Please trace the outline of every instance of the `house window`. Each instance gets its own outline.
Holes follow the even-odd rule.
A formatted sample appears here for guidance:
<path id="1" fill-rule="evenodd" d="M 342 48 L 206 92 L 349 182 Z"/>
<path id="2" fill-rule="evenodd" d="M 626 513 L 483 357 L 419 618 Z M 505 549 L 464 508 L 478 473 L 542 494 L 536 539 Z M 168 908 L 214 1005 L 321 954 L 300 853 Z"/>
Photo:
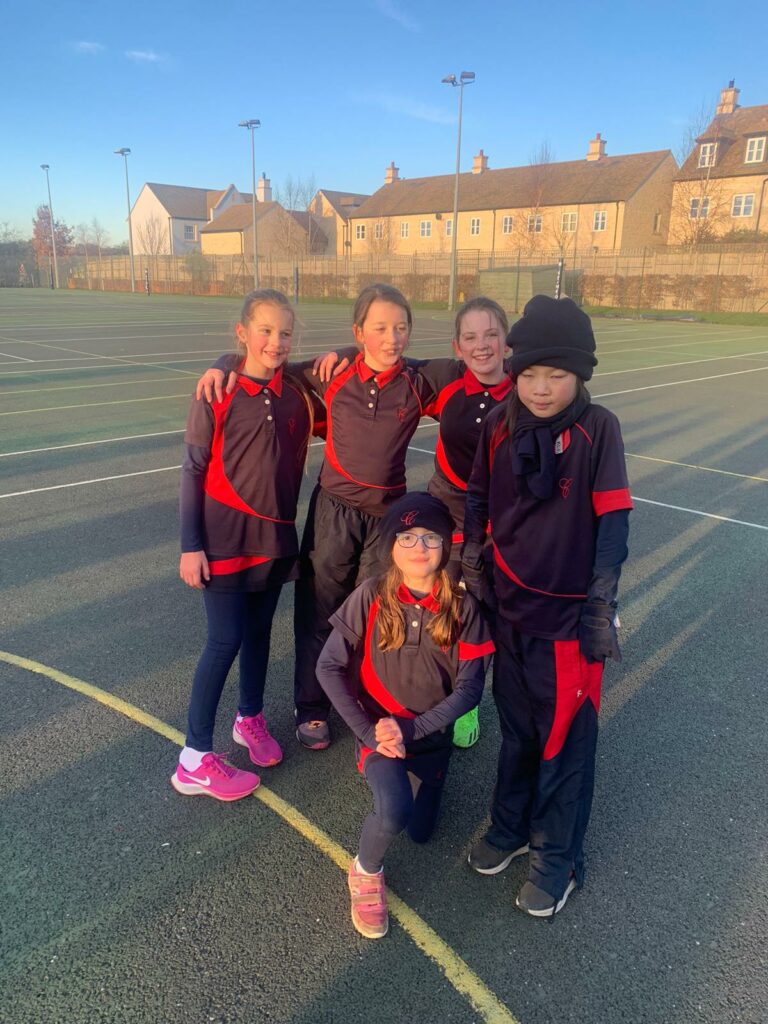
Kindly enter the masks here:
<path id="1" fill-rule="evenodd" d="M 747 143 L 745 163 L 753 163 L 762 162 L 765 158 L 766 142 L 766 137 L 750 138 Z"/>
<path id="2" fill-rule="evenodd" d="M 445 220 L 445 233 L 446 237 L 451 237 L 453 232 L 453 223 L 452 219 Z"/>
<path id="3" fill-rule="evenodd" d="M 569 212 L 567 213 L 563 213 L 561 219 L 561 230 L 565 233 L 571 233 L 576 231 L 577 223 L 577 212 Z"/>
<path id="4" fill-rule="evenodd" d="M 598 232 L 606 230 L 607 216 L 607 212 L 603 210 L 601 211 L 595 211 L 593 219 L 593 231 Z"/>
<path id="5" fill-rule="evenodd" d="M 743 195 L 734 195 L 732 202 L 731 217 L 748 217 L 752 216 L 754 205 L 754 194 L 745 194 Z"/>
<path id="6" fill-rule="evenodd" d="M 381 222 L 377 222 L 374 226 L 374 239 L 379 240 L 383 237 L 383 226 Z"/>
<path id="7" fill-rule="evenodd" d="M 703 143 L 700 148 L 698 167 L 704 167 L 715 166 L 717 143 Z"/>
<path id="8" fill-rule="evenodd" d="M 510 214 L 503 217 L 502 226 L 502 234 L 508 235 L 512 233 L 513 227 L 513 218 Z"/>
<path id="9" fill-rule="evenodd" d="M 472 217 L 470 223 L 470 235 L 475 236 L 479 236 L 480 232 L 480 217 Z"/>
<path id="10" fill-rule="evenodd" d="M 356 240 L 364 240 L 366 236 L 366 224 L 357 224 L 356 227 Z"/>
<path id="11" fill-rule="evenodd" d="M 400 222 L 400 237 L 405 239 L 409 237 L 409 222 Z"/>
<path id="12" fill-rule="evenodd" d="M 704 197 L 700 198 L 692 198 L 690 201 L 690 219 L 705 219 L 708 217 L 709 201 L 709 197 Z"/>
<path id="13" fill-rule="evenodd" d="M 542 230 L 542 216 L 539 214 L 528 216 L 528 233 L 540 233 Z"/>
<path id="14" fill-rule="evenodd" d="M 661 226 L 662 216 L 660 212 L 656 212 L 654 216 L 653 223 L 653 234 L 661 234 Z"/>
<path id="15" fill-rule="evenodd" d="M 420 221 L 420 237 L 425 238 L 431 237 L 432 229 L 432 225 L 431 221 Z"/>
<path id="16" fill-rule="evenodd" d="M 196 241 L 196 226 L 192 225 L 184 225 L 184 241 Z"/>

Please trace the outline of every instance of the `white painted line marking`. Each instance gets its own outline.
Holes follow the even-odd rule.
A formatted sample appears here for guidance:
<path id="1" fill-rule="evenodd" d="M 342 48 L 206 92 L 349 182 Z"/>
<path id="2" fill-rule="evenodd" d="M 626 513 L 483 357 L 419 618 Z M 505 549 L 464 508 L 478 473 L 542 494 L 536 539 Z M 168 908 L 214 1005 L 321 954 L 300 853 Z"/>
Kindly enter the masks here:
<path id="1" fill-rule="evenodd" d="M 175 399 L 179 399 L 183 398 L 189 400 L 191 396 L 190 392 L 178 395 L 170 395 L 145 398 L 139 398 L 127 400 L 116 400 L 112 401 L 55 407 L 0 412 L 0 416 L 5 416 L 29 414 L 36 414 L 75 409 L 86 409 L 103 406 L 108 406 Z"/>
<path id="2" fill-rule="evenodd" d="M 0 458 L 39 453 L 111 443 L 136 439 L 140 439 L 184 433 L 184 428 L 180 429 L 158 432 L 136 435 L 130 435 L 119 437 L 95 440 L 84 442 L 31 449 L 0 453 Z"/>
<path id="3" fill-rule="evenodd" d="M 50 393 L 73 390 L 91 389 L 111 387 L 124 387 L 154 383 L 167 383 L 176 378 L 168 377 L 162 378 L 152 378 L 136 380 L 121 380 L 112 382 L 95 384 L 68 385 L 46 388 L 16 388 L 5 391 L 0 391 L 0 395 L 22 395 L 42 393 Z"/>
<path id="4" fill-rule="evenodd" d="M 164 467 L 124 474 L 67 483 L 22 491 L 0 494 L 0 499 L 6 498 L 10 498 L 69 488 L 134 477 L 153 474 L 182 469 L 180 464 L 175 466 Z"/>
<path id="5" fill-rule="evenodd" d="M 768 366 L 762 366 L 743 370 L 713 375 L 705 377 L 662 383 L 619 391 L 600 394 L 593 397 L 597 398 L 601 398 L 618 396 L 638 392 L 655 389 L 679 386 L 680 385 L 713 380 L 719 380 L 727 377 L 758 372 L 768 370 Z"/>
<path id="6" fill-rule="evenodd" d="M 34 360 L 24 357 L 11 354 L 10 353 L 0 352 L 0 356 L 4 356 L 13 361 L 17 363 L 19 361 L 23 362 L 28 363 L 34 362 Z"/>
<path id="7" fill-rule="evenodd" d="M 700 359 L 641 367 L 635 367 L 627 369 L 599 372 L 594 375 L 594 380 L 612 375 L 642 372 L 688 365 L 694 365 L 714 361 L 727 361 L 733 359 L 741 359 L 764 355 L 768 354 L 768 350 L 764 349 L 753 352 L 733 354 L 729 354 L 724 356 L 708 357 Z"/>
<path id="8" fill-rule="evenodd" d="M 766 531 L 768 531 L 768 525 L 763 525 L 715 514 L 689 508 L 646 499 L 631 495 L 633 501 L 639 502 L 669 509 L 688 513 L 703 517 Z"/>

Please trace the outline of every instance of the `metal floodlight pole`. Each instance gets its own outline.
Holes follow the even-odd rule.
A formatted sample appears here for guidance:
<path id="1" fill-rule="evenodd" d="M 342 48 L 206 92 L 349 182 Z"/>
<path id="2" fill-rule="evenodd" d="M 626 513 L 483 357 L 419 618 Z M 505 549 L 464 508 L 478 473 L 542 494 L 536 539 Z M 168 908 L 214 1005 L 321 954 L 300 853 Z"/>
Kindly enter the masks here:
<path id="1" fill-rule="evenodd" d="M 253 270 L 254 288 L 259 289 L 258 249 L 257 240 L 256 192 L 255 147 L 255 129 L 260 127 L 260 120 L 256 119 L 248 119 L 238 123 L 238 126 L 249 129 L 251 137 L 252 163 L 252 222 L 253 244 Z"/>
<path id="2" fill-rule="evenodd" d="M 132 234 L 131 209 L 127 157 L 131 152 L 130 148 L 125 147 L 114 151 L 115 154 L 123 156 L 125 164 L 126 198 L 127 202 L 129 245 L 129 253 L 131 284 L 131 291 L 135 292 L 136 288 L 134 258 L 134 254 Z"/>
<path id="3" fill-rule="evenodd" d="M 39 166 L 44 170 L 46 177 L 48 196 L 48 204 L 50 223 L 51 238 L 54 273 L 54 278 L 55 288 L 59 289 L 59 278 L 56 248 L 54 218 L 52 208 L 51 193 L 49 177 L 49 164 L 43 164 Z"/>
<path id="4" fill-rule="evenodd" d="M 463 90 L 465 85 L 470 84 L 475 81 L 475 72 L 461 71 L 458 81 L 455 75 L 449 75 L 442 79 L 442 84 L 448 84 L 459 89 L 458 120 L 453 213 L 451 237 L 451 257 L 448 306 L 450 310 L 455 309 L 457 264 L 457 229 L 460 164 L 463 103 Z"/>

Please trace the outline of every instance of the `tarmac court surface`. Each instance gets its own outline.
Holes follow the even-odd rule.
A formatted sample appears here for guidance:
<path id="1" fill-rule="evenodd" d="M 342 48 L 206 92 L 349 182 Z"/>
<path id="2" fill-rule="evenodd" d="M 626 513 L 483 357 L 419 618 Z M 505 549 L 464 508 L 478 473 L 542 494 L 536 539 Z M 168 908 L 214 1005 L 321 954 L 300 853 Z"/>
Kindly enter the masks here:
<path id="1" fill-rule="evenodd" d="M 432 1022 L 520 1024 L 764 1024 L 768 1019 L 768 942 L 766 629 L 768 618 L 768 329 L 678 322 L 595 320 L 600 364 L 589 390 L 621 418 L 635 510 L 620 597 L 622 660 L 605 671 L 594 807 L 586 842 L 587 880 L 551 926 L 513 908 L 526 868 L 519 860 L 495 878 L 477 876 L 466 865 L 466 850 L 486 826 L 499 740 L 490 686 L 480 707 L 481 739 L 474 748 L 454 753 L 438 833 L 422 848 L 400 838 L 385 865 L 394 906 L 390 934 L 380 942 L 365 941 L 351 927 L 343 866 L 355 847 L 370 794 L 354 768 L 352 739 L 336 718 L 332 748 L 315 754 L 298 748 L 292 726 L 292 587 L 285 588 L 275 622 L 265 711 L 286 758 L 263 775 L 255 798 L 229 804 L 180 797 L 169 786 L 184 728 L 191 677 L 205 638 L 201 598 L 178 579 L 177 494 L 184 420 L 195 379 L 231 342 L 239 301 L 2 289 L 0 293 L 0 745 L 0 1021 L 9 1024 L 282 1024 Z M 351 342 L 349 306 L 301 304 L 298 358 Z M 450 314 L 416 310 L 412 352 L 420 357 L 449 355 Z M 431 473 L 437 427 L 424 420 L 408 452 L 409 487 L 423 490 Z M 220 706 L 215 747 L 246 768 L 248 755 L 230 740 L 237 690 L 235 669 Z M 299 515 L 302 523 L 324 449 L 312 447 Z"/>

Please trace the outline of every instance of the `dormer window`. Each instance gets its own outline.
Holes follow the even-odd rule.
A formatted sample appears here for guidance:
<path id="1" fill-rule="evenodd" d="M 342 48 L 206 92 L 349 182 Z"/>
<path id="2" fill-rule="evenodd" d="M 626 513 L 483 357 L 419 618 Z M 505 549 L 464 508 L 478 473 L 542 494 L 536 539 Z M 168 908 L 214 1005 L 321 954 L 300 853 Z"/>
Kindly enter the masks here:
<path id="1" fill-rule="evenodd" d="M 701 143 L 698 165 L 700 167 L 709 167 L 715 165 L 717 143 Z"/>
<path id="2" fill-rule="evenodd" d="M 760 137 L 750 138 L 747 143 L 745 159 L 745 163 L 756 163 L 763 162 L 765 158 L 766 144 L 766 136 Z"/>

